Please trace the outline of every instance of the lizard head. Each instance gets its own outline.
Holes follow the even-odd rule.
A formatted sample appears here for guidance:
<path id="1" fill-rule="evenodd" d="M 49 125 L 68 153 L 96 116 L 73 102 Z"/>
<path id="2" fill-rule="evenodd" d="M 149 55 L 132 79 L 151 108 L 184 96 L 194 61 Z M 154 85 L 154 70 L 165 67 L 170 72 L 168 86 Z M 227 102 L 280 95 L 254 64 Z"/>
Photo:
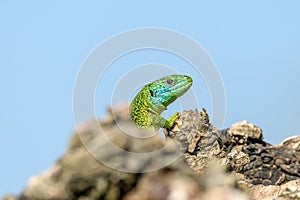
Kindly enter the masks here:
<path id="1" fill-rule="evenodd" d="M 148 85 L 149 95 L 149 97 L 154 104 L 159 105 L 166 107 L 173 102 L 179 97 L 183 95 L 191 86 L 193 81 L 191 77 L 184 75 L 169 75 L 153 82 Z"/>

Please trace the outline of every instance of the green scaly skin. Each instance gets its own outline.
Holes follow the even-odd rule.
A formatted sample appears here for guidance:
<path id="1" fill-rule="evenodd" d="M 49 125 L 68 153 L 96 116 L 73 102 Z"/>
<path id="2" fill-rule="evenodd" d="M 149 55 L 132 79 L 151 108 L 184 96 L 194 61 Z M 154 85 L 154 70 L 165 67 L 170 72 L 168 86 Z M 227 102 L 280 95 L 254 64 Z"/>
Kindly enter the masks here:
<path id="1" fill-rule="evenodd" d="M 163 111 L 167 109 L 167 106 L 173 102 L 179 97 L 183 95 L 192 85 L 192 78 L 188 76 L 182 75 L 171 75 L 162 78 L 151 83 L 145 86 L 135 97 L 132 102 L 130 106 L 130 114 L 131 118 L 135 123 L 138 127 L 143 128 L 155 129 L 156 130 L 160 128 L 171 128 L 176 120 L 179 116 L 179 113 L 177 112 L 167 120 L 160 116 Z"/>

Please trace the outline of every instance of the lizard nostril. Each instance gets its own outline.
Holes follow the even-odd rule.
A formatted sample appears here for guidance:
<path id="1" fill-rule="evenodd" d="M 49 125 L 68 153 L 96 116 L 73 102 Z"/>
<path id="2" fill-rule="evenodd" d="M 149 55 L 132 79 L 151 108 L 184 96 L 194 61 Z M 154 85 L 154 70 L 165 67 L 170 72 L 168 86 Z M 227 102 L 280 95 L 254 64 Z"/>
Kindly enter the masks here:
<path id="1" fill-rule="evenodd" d="M 185 78 L 188 82 L 192 83 L 193 81 L 191 77 L 187 76 L 185 76 Z"/>

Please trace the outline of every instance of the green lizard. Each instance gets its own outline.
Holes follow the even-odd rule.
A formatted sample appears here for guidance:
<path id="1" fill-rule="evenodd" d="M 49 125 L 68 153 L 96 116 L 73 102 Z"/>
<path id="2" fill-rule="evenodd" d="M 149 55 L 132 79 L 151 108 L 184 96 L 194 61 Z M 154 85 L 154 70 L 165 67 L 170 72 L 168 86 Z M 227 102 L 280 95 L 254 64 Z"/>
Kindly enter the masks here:
<path id="1" fill-rule="evenodd" d="M 188 76 L 182 75 L 171 75 L 162 78 L 151 83 L 142 88 L 142 89 L 135 97 L 132 102 L 130 106 L 130 114 L 131 118 L 139 128 L 146 128 L 158 130 L 160 128 L 171 128 L 176 120 L 179 116 L 179 113 L 177 112 L 167 120 L 160 116 L 163 111 L 167 109 L 167 106 L 173 102 L 182 95 L 191 87 L 192 83 L 192 78 Z"/>

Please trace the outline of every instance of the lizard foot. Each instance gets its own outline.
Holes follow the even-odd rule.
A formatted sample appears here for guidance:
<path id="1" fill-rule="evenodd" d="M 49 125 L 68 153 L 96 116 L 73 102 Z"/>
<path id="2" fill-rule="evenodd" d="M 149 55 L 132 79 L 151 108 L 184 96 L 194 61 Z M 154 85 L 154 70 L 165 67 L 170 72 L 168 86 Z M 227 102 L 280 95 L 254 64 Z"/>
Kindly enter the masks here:
<path id="1" fill-rule="evenodd" d="M 179 118 L 179 112 L 177 112 L 167 120 L 165 125 L 164 128 L 168 128 L 168 129 L 172 127 L 177 119 Z"/>

